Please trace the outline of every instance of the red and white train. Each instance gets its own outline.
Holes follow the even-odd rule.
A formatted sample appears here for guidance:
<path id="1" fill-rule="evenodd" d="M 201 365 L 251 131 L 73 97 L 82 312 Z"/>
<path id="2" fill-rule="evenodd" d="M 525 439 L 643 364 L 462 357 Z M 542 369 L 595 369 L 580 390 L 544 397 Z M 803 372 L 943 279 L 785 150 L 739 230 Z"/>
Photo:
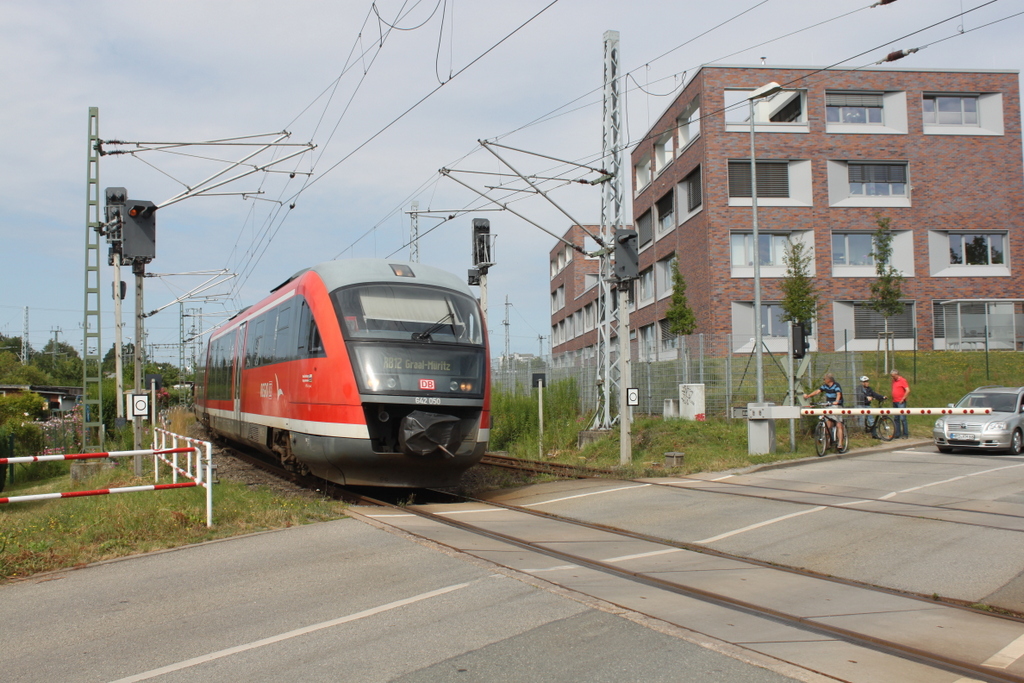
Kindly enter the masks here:
<path id="1" fill-rule="evenodd" d="M 490 430 L 490 386 L 487 338 L 479 306 L 466 284 L 454 275 L 422 264 L 370 259 L 325 262 L 295 274 L 263 300 L 241 312 L 211 333 L 204 371 L 197 372 L 196 409 L 198 417 L 213 433 L 277 457 L 287 468 L 346 485 L 418 487 L 453 485 L 464 471 L 479 461 L 486 449 Z"/>

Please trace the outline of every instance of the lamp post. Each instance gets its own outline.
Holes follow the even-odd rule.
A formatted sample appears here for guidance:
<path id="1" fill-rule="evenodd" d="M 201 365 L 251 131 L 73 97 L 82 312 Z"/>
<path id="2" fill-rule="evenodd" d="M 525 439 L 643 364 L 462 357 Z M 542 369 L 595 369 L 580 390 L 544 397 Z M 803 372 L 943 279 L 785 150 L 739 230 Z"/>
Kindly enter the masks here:
<path id="1" fill-rule="evenodd" d="M 762 349 L 763 345 L 760 269 L 760 250 L 758 222 L 757 186 L 755 144 L 755 100 L 767 98 L 779 92 L 782 88 L 778 83 L 772 82 L 754 90 L 748 97 L 750 132 L 750 164 L 751 186 L 753 258 L 754 272 L 754 308 L 756 387 L 756 403 L 764 403 L 764 382 Z"/>

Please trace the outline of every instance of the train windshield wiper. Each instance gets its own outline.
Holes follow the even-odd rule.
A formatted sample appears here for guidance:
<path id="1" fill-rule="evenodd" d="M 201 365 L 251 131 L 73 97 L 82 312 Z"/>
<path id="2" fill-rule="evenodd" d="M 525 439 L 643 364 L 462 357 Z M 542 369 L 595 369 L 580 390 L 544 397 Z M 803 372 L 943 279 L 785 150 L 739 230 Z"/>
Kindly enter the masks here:
<path id="1" fill-rule="evenodd" d="M 447 324 L 451 326 L 453 336 L 456 336 L 455 323 L 455 315 L 450 303 L 446 298 L 445 303 L 450 311 L 438 321 L 422 332 L 413 333 L 412 339 L 417 340 L 432 340 L 431 335 Z"/>

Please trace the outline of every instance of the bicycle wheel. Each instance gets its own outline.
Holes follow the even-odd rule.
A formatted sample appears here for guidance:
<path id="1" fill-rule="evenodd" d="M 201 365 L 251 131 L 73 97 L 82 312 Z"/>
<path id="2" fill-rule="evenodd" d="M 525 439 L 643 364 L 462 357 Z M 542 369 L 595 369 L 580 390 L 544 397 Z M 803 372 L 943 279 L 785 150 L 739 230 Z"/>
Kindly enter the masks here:
<path id="1" fill-rule="evenodd" d="M 824 421 L 819 421 L 815 428 L 814 434 L 815 446 L 817 454 L 820 457 L 824 455 L 829 445 L 829 439 L 828 430 Z"/>
<path id="2" fill-rule="evenodd" d="M 844 453 L 848 451 L 849 443 L 849 426 L 845 424 L 842 430 L 843 435 L 840 443 L 836 444 L 836 453 Z"/>
<path id="3" fill-rule="evenodd" d="M 879 439 L 885 442 L 889 442 L 893 439 L 895 431 L 894 421 L 890 416 L 882 415 L 877 418 L 874 429 L 874 435 Z"/>

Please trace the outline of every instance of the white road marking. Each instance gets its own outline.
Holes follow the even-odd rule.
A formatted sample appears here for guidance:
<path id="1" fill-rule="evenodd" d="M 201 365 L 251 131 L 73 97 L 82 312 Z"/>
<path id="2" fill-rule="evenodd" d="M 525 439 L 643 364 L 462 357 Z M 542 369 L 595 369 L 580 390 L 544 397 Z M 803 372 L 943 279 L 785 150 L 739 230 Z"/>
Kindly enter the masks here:
<path id="1" fill-rule="evenodd" d="M 643 553 L 604 559 L 603 562 L 610 563 L 650 557 L 683 551 L 685 549 L 679 548 L 668 548 L 660 550 Z"/>
<path id="2" fill-rule="evenodd" d="M 732 474 L 728 474 L 721 477 L 710 479 L 710 481 L 721 481 L 725 479 L 730 478 L 734 476 L 736 476 Z"/>
<path id="3" fill-rule="evenodd" d="M 718 541 L 748 531 L 756 529 L 778 522 L 799 516 L 827 509 L 827 506 L 818 506 L 813 508 L 797 512 L 771 519 L 755 524 L 694 542 L 700 544 L 706 544 Z"/>
<path id="4" fill-rule="evenodd" d="M 966 478 L 966 475 L 959 476 L 944 480 L 930 483 L 902 490 L 896 493 L 907 493 L 942 484 L 957 481 Z"/>
<path id="5" fill-rule="evenodd" d="M 410 513 L 406 513 L 396 514 L 384 513 L 386 514 L 368 514 L 364 516 L 371 518 L 378 518 L 385 519 L 389 518 L 408 517 L 415 517 L 416 515 Z"/>
<path id="6" fill-rule="evenodd" d="M 117 680 L 112 683 L 129 683 L 146 680 L 268 645 L 273 644 L 335 626 L 358 620 L 441 595 L 467 587 L 469 582 L 446 587 L 383 605 L 333 620 L 323 622 L 245 644 L 222 650 Z"/>
<path id="7" fill-rule="evenodd" d="M 1005 669 L 1015 662 L 1022 656 L 1024 656 L 1024 635 L 1022 635 L 981 664 L 984 666 Z"/>
<path id="8" fill-rule="evenodd" d="M 604 494 L 619 491 L 647 487 L 653 484 L 642 484 L 637 486 L 628 486 L 587 493 L 581 494 L 523 505 L 522 507 L 532 507 L 557 502 L 591 496 Z"/>

